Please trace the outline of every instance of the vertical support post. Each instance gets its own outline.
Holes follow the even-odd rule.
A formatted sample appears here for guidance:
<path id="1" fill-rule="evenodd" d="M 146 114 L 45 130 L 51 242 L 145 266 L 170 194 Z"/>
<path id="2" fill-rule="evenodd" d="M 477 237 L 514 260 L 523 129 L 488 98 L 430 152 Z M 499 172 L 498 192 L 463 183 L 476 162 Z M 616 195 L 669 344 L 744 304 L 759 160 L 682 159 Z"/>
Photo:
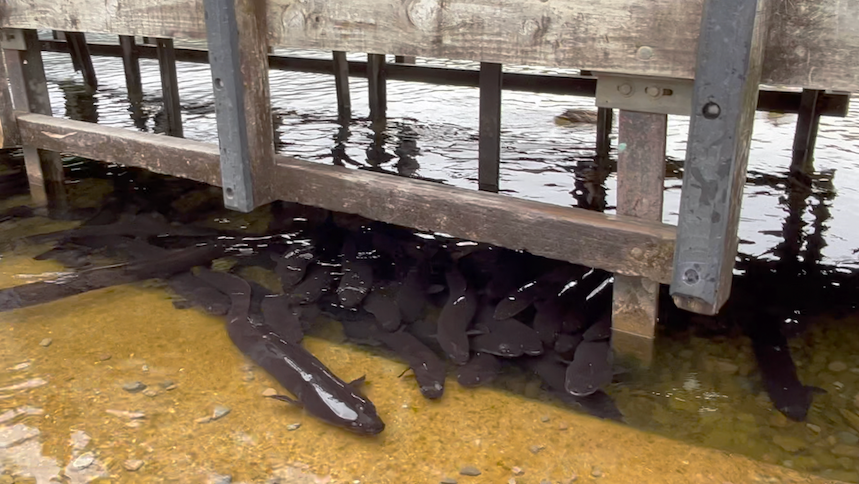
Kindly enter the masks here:
<path id="1" fill-rule="evenodd" d="M 414 56 L 395 56 L 395 63 L 404 64 L 415 64 L 416 62 L 416 57 Z"/>
<path id="2" fill-rule="evenodd" d="M 816 143 L 820 119 L 819 100 L 824 92 L 823 90 L 809 89 L 803 89 L 801 98 L 793 147 L 791 173 L 801 173 L 809 176 L 813 170 L 813 154 Z"/>
<path id="3" fill-rule="evenodd" d="M 499 191 L 500 147 L 501 105 L 502 87 L 502 64 L 482 62 L 480 66 L 479 87 L 479 154 L 478 181 L 480 190 L 495 192 Z"/>
<path id="4" fill-rule="evenodd" d="M 618 168 L 617 173 L 617 215 L 631 216 L 650 221 L 662 221 L 667 125 L 667 115 L 619 110 Z M 653 357 L 653 343 L 658 312 L 659 282 L 646 279 L 616 274 L 613 289 L 612 324 L 612 344 L 616 353 L 635 357 L 648 367 Z M 644 248 L 637 249 L 643 253 Z"/>
<path id="5" fill-rule="evenodd" d="M 3 47 L 6 60 L 13 103 L 16 110 L 25 111 L 52 116 L 52 111 L 38 37 L 36 30 L 3 29 Z M 65 188 L 63 165 L 59 153 L 38 149 L 24 144 L 23 149 L 31 196 L 36 204 L 47 204 L 49 212 L 62 213 L 67 209 L 67 196 Z"/>
<path id="6" fill-rule="evenodd" d="M 613 120 L 613 110 L 610 108 L 599 107 L 598 109 L 596 141 L 596 153 L 598 158 L 603 159 L 608 159 L 611 147 L 610 135 L 611 135 Z"/>
<path id="7" fill-rule="evenodd" d="M 335 83 L 338 107 L 338 120 L 340 124 L 347 125 L 351 120 L 351 100 L 349 88 L 349 67 L 345 52 L 339 51 L 333 51 L 333 58 Z"/>
<path id="8" fill-rule="evenodd" d="M 172 39 L 164 38 L 156 38 L 156 50 L 159 64 L 161 79 L 163 101 L 164 109 L 167 121 L 167 129 L 166 134 L 176 137 L 183 137 L 183 130 L 181 116 L 181 108 L 178 89 L 178 82 L 176 68 L 176 57 Z"/>
<path id="9" fill-rule="evenodd" d="M 4 51 L 0 48 L 0 148 L 10 148 L 18 145 L 20 141 L 17 124 L 14 113 L 13 101 L 9 87 L 9 77 L 7 73 L 6 62 L 6 57 Z"/>
<path id="10" fill-rule="evenodd" d="M 84 32 L 64 32 L 65 39 L 69 48 L 74 67 L 76 71 L 81 71 L 83 76 L 84 82 L 89 92 L 96 92 L 98 84 L 96 73 L 92 64 L 92 60 Z"/>
<path id="11" fill-rule="evenodd" d="M 128 95 L 130 102 L 134 103 L 138 103 L 142 101 L 143 93 L 139 62 L 139 56 L 135 42 L 134 36 L 119 35 L 119 41 L 122 51 L 122 56 Z"/>
<path id="12" fill-rule="evenodd" d="M 367 68 L 367 72 L 369 92 L 370 118 L 373 123 L 382 122 L 386 120 L 386 108 L 387 104 L 386 91 L 385 60 L 385 55 L 381 54 L 368 54 Z"/>
<path id="13" fill-rule="evenodd" d="M 729 296 L 738 244 L 737 232 L 755 111 L 757 102 L 767 23 L 768 0 L 705 0 L 698 46 L 696 73 L 693 90 L 692 109 L 682 190 L 671 288 L 670 292 L 677 307 L 698 313 L 711 315 L 717 313 Z"/>
<path id="14" fill-rule="evenodd" d="M 275 167 L 273 131 L 268 73 L 267 34 L 265 3 L 254 0 L 204 0 L 210 63 L 212 72 L 219 139 L 221 174 L 224 192 L 224 203 L 227 208 L 247 212 L 271 200 L 270 177 Z"/>

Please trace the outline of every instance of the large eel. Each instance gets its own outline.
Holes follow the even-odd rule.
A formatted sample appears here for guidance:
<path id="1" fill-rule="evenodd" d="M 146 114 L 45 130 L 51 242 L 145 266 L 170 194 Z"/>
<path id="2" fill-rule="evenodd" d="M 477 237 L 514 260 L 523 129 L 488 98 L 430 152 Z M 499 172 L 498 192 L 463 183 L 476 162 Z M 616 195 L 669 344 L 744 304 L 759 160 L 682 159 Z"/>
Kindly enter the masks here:
<path id="1" fill-rule="evenodd" d="M 325 422 L 364 435 L 373 435 L 384 431 L 385 425 L 378 415 L 372 402 L 357 393 L 353 387 L 336 376 L 321 362 L 301 346 L 281 337 L 264 322 L 251 320 L 249 316 L 252 289 L 246 280 L 234 275 L 202 269 L 197 276 L 231 297 L 232 304 L 226 320 L 228 335 L 239 350 L 267 371 L 286 389 L 296 397 L 275 394 L 274 398 L 303 407 L 308 413 Z"/>

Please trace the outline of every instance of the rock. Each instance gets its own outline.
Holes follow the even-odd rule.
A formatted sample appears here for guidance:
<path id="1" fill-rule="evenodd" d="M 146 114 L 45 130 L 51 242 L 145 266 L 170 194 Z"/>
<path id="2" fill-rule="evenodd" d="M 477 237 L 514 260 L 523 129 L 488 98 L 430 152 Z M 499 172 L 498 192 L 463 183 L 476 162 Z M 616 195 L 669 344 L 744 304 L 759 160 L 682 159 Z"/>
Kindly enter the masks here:
<path id="1" fill-rule="evenodd" d="M 143 394 L 146 396 L 152 398 L 158 395 L 159 394 L 158 391 L 157 391 L 153 389 L 148 389 L 143 392 Z"/>
<path id="2" fill-rule="evenodd" d="M 859 444 L 859 436 L 852 432 L 845 431 L 841 431 L 836 433 L 836 437 L 840 443 L 850 445 L 854 445 Z"/>
<path id="3" fill-rule="evenodd" d="M 847 421 L 851 427 L 859 432 L 859 415 L 851 411 L 844 409 L 840 409 L 841 414 Z"/>
<path id="4" fill-rule="evenodd" d="M 301 423 L 295 423 L 287 425 L 286 429 L 289 431 L 293 431 L 297 430 L 301 427 Z"/>
<path id="5" fill-rule="evenodd" d="M 141 419 L 145 418 L 145 414 L 142 412 L 133 412 L 118 410 L 107 409 L 106 412 L 112 415 L 123 418 L 134 419 Z"/>
<path id="6" fill-rule="evenodd" d="M 221 418 L 225 416 L 230 413 L 231 409 L 228 407 L 221 405 L 215 405 L 212 416 L 212 420 L 216 420 Z"/>
<path id="7" fill-rule="evenodd" d="M 604 475 L 602 471 L 599 467 L 595 466 L 594 465 L 591 472 L 591 476 L 595 478 L 599 478 L 603 476 Z"/>
<path id="8" fill-rule="evenodd" d="M 473 466 L 466 466 L 461 468 L 459 472 L 461 475 L 468 476 L 478 476 L 482 474 L 480 470 L 477 468 Z"/>
<path id="9" fill-rule="evenodd" d="M 194 420 L 196 424 L 197 423 L 208 423 L 212 421 L 212 417 L 210 416 L 204 416 L 206 417 L 201 417 Z"/>
<path id="10" fill-rule="evenodd" d="M 831 371 L 836 373 L 841 372 L 847 370 L 848 366 L 847 364 L 841 361 L 834 361 L 829 364 L 827 368 Z"/>
<path id="11" fill-rule="evenodd" d="M 127 471 L 133 472 L 139 470 L 145 463 L 141 460 L 135 460 L 132 459 L 124 461 L 123 466 Z"/>
<path id="12" fill-rule="evenodd" d="M 97 358 L 101 361 L 106 361 L 111 359 L 113 355 L 109 354 L 105 353 L 106 354 L 100 354 Z"/>
<path id="13" fill-rule="evenodd" d="M 550 421 L 550 417 L 545 415 L 540 418 L 541 422 L 546 423 Z"/>
<path id="14" fill-rule="evenodd" d="M 242 380 L 245 382 L 250 382 L 254 380 L 255 378 L 254 374 L 251 372 L 247 372 L 243 375 Z"/>
<path id="15" fill-rule="evenodd" d="M 159 384 L 163 389 L 168 390 L 172 387 L 175 388 L 175 385 L 173 381 L 169 380 L 166 380 L 159 383 Z"/>
<path id="16" fill-rule="evenodd" d="M 172 384 L 164 388 L 166 392 L 167 391 L 171 391 L 177 388 L 177 386 L 176 384 Z"/>
<path id="17" fill-rule="evenodd" d="M 820 433 L 822 428 L 817 425 L 809 423 L 807 423 L 806 426 L 808 429 L 815 433 Z"/>
<path id="18" fill-rule="evenodd" d="M 52 343 L 52 339 L 50 338 L 44 338 L 44 339 L 40 341 L 39 345 L 43 347 L 49 347 Z"/>
<path id="19" fill-rule="evenodd" d="M 562 422 L 562 423 L 559 424 L 558 429 L 562 431 L 567 430 L 569 427 L 567 423 Z"/>
<path id="20" fill-rule="evenodd" d="M 844 444 L 837 444 L 831 449 L 831 453 L 837 456 L 849 457 L 854 458 L 859 458 L 859 446 L 855 446 Z"/>
<path id="21" fill-rule="evenodd" d="M 122 385 L 123 390 L 132 393 L 137 393 L 143 391 L 148 387 L 140 381 L 135 381 L 133 382 L 128 382 Z"/>
<path id="22" fill-rule="evenodd" d="M 215 474 L 210 477 L 207 484 L 232 484 L 232 477 L 228 475 L 223 475 Z"/>
<path id="23" fill-rule="evenodd" d="M 269 397 L 276 395 L 277 395 L 277 391 L 273 388 L 267 388 L 262 392 L 262 396 Z"/>
<path id="24" fill-rule="evenodd" d="M 561 484 L 571 484 L 577 481 L 578 476 L 574 473 L 570 476 L 570 477 L 561 481 Z"/>
<path id="25" fill-rule="evenodd" d="M 81 470 L 85 469 L 92 465 L 95 461 L 95 457 L 90 451 L 79 456 L 72 461 L 72 466 L 74 469 Z"/>
<path id="26" fill-rule="evenodd" d="M 19 363 L 7 369 L 10 371 L 22 371 L 27 369 L 31 366 L 31 362 L 30 361 L 26 361 L 21 363 Z M 856 396 L 859 397 L 859 395 Z"/>
<path id="27" fill-rule="evenodd" d="M 453 478 L 446 477 L 446 478 L 441 479 L 440 484 L 457 484 L 457 480 Z"/>
<path id="28" fill-rule="evenodd" d="M 775 427 L 782 428 L 786 427 L 791 423 L 786 416 L 780 412 L 775 412 L 769 419 L 769 424 Z"/>
<path id="29" fill-rule="evenodd" d="M 539 453 L 544 447 L 545 446 L 537 445 L 533 445 L 529 446 L 529 451 L 535 454 Z"/>
<path id="30" fill-rule="evenodd" d="M 0 449 L 3 449 L 17 445 L 40 435 L 40 431 L 38 429 L 26 426 L 22 424 L 16 424 L 9 427 L 0 427 Z"/>
<path id="31" fill-rule="evenodd" d="M 79 430 L 75 430 L 77 431 L 72 432 L 69 443 L 73 450 L 78 451 L 82 450 L 88 445 L 92 438 L 84 432 Z"/>
<path id="32" fill-rule="evenodd" d="M 524 474 L 524 470 L 519 467 L 515 466 L 511 469 L 511 470 L 514 475 L 516 476 L 520 476 Z"/>
<path id="33" fill-rule="evenodd" d="M 795 437 L 783 435 L 777 435 L 773 437 L 773 442 L 780 447 L 786 451 L 791 453 L 796 452 L 806 447 L 807 445 L 805 441 L 801 439 Z"/>

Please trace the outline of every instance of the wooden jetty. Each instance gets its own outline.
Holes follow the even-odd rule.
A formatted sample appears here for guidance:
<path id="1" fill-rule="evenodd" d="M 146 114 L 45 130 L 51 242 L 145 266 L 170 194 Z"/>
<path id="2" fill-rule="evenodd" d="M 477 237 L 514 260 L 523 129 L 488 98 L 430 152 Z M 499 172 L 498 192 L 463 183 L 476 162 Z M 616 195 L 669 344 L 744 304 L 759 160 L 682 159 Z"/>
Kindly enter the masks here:
<path id="1" fill-rule="evenodd" d="M 499 0 L 490 4 L 459 0 L 306 0 L 118 0 L 96 4 L 82 0 L 6 0 L 0 10 L 5 69 L 0 78 L 0 124 L 3 147 L 23 145 L 32 194 L 59 208 L 64 202 L 61 152 L 187 178 L 223 187 L 225 206 L 244 212 L 275 200 L 293 201 L 423 230 L 431 230 L 615 272 L 612 340 L 616 350 L 650 360 L 660 284 L 669 284 L 676 305 L 701 314 L 716 314 L 728 298 L 738 241 L 737 230 L 755 109 L 800 113 L 791 170 L 809 171 L 819 115 L 845 116 L 850 93 L 859 90 L 859 27 L 854 3 L 826 0 L 802 2 L 783 0 L 606 0 Z M 368 77 L 371 120 L 383 123 L 386 115 L 386 79 L 480 86 L 479 192 L 314 163 L 274 153 L 268 69 L 272 68 L 331 73 L 335 75 L 341 123 L 352 118 L 347 78 L 354 74 Z M 598 153 L 607 156 L 613 109 L 619 113 L 617 216 L 499 196 L 500 110 L 504 88 L 593 96 L 599 110 Z M 70 52 L 92 88 L 97 84 L 89 55 L 117 55 L 124 59 L 130 102 L 139 102 L 141 93 L 138 57 L 154 57 L 160 61 L 169 137 L 52 117 L 41 56 L 42 49 Z M 211 63 L 220 145 L 183 140 L 175 66 L 177 60 Z M 667 114 L 691 116 L 678 226 L 661 223 Z M 503 64 L 581 69 L 582 76 L 539 76 L 503 72 Z M 414 64 L 416 56 L 480 61 L 480 71 L 431 68 Z M 274 47 L 333 51 L 332 61 L 271 55 Z M 119 35 L 119 46 L 87 44 L 85 32 Z M 208 40 L 208 51 L 174 48 L 173 39 Z M 347 62 L 345 52 L 368 52 L 367 63 Z M 62 32 L 52 41 L 38 41 L 37 28 Z M 762 84 L 779 86 L 779 90 L 759 88 Z"/>

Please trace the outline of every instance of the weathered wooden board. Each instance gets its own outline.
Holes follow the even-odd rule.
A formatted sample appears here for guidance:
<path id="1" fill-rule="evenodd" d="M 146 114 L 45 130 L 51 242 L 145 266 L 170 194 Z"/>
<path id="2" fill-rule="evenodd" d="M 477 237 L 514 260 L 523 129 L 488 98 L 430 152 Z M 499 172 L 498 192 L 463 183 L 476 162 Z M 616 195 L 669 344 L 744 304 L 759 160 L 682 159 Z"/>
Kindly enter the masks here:
<path id="1" fill-rule="evenodd" d="M 524 200 L 492 193 L 467 190 L 424 181 L 303 161 L 283 156 L 276 156 L 277 165 L 270 178 L 274 198 L 360 215 L 373 219 L 423 230 L 429 230 L 595 267 L 626 275 L 641 276 L 664 283 L 671 280 L 675 227 L 665 224 Z M 18 122 L 22 142 L 44 149 L 56 150 L 94 159 L 145 168 L 220 186 L 219 152 L 216 145 L 34 114 L 20 114 Z"/>
<path id="2" fill-rule="evenodd" d="M 508 64 L 566 67 L 667 77 L 693 78 L 703 0 L 676 1 L 670 0 L 503 0 L 476 2 L 472 0 L 268 0 L 269 43 L 274 46 L 461 59 Z M 799 87 L 859 91 L 859 65 L 853 61 L 859 53 L 859 0 L 777 0 L 773 9 L 762 82 Z M 99 3 L 85 0 L 6 0 L 2 26 L 200 39 L 206 39 L 202 0 L 113 0 Z"/>

